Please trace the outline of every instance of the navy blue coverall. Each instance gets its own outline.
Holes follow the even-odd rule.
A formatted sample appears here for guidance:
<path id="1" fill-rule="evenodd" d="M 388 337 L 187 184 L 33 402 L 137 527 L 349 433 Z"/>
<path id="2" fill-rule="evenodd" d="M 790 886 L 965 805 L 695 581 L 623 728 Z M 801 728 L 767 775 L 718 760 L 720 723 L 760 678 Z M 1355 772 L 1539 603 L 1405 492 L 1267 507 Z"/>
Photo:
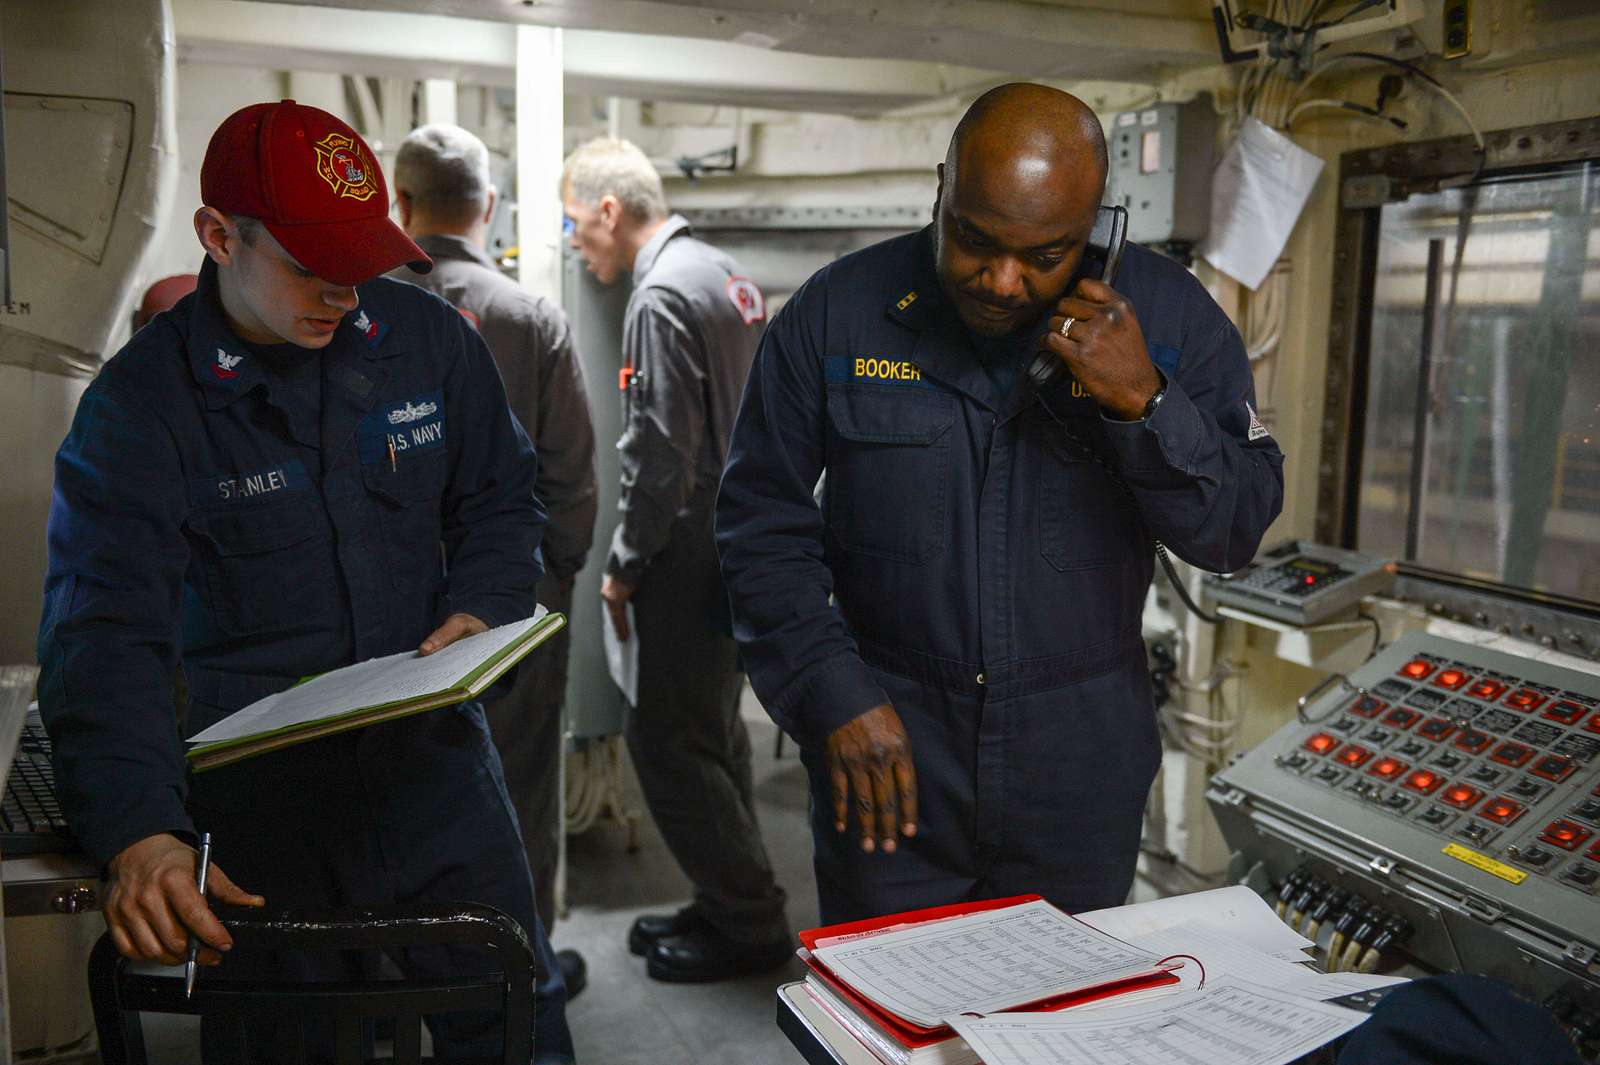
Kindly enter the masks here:
<path id="1" fill-rule="evenodd" d="M 1113 422 L 1073 380 L 1039 397 L 1024 384 L 999 398 L 966 330 L 943 297 L 934 270 L 930 229 L 848 255 L 814 275 L 775 316 L 758 353 L 736 425 L 718 503 L 717 534 L 740 647 L 753 687 L 777 723 L 798 740 L 811 778 L 815 861 L 823 921 L 832 922 L 958 900 L 1036 891 L 1070 912 L 1122 904 L 1131 885 L 1145 801 L 1161 756 L 1139 620 L 1153 568 L 1152 535 L 1199 567 L 1231 571 L 1249 560 L 1282 502 L 1281 453 L 1254 417 L 1252 380 L 1238 333 L 1197 281 L 1178 263 L 1129 245 L 1114 287 L 1131 301 L 1168 392 L 1148 422 Z M 892 703 L 906 728 L 918 779 L 918 833 L 891 854 L 861 852 L 858 832 L 835 833 L 824 744 L 832 731 L 880 703 Z M 1127 486 L 1125 491 L 1073 438 L 1091 446 Z M 826 472 L 820 510 L 812 491 Z"/>
<path id="2" fill-rule="evenodd" d="M 518 919 L 534 943 L 542 972 L 536 998 L 537 1061 L 571 1061 L 564 988 L 537 914 L 523 846 L 480 704 L 468 703 L 337 735 L 189 777 L 180 739 L 304 676 L 415 647 L 450 614 L 464 611 L 495 627 L 533 613 L 544 513 L 534 498 L 534 450 L 508 410 L 500 378 L 477 332 L 447 302 L 386 278 L 366 283 L 325 350 L 253 349 L 233 335 L 221 313 L 215 265 L 206 261 L 196 292 L 140 331 L 87 388 L 57 459 L 44 613 L 39 638 L 41 711 L 54 741 L 59 795 L 79 841 L 99 863 L 150 834 L 212 832 L 217 861 L 237 884 L 265 896 L 270 908 L 308 909 L 436 900 L 486 902 Z M 496 1054 L 498 1018 L 456 1014 L 433 1023 L 439 1054 L 450 1058 Z M 429 948 L 396 958 L 403 970 L 438 978 L 496 969 L 487 953 Z M 311 958 L 277 958 L 279 976 L 306 979 L 332 975 Z M 268 354 L 288 357 L 309 378 L 268 372 Z M 187 687 L 186 708 L 174 708 L 174 676 L 181 664 Z M 246 963 L 239 954 L 208 980 Z"/>

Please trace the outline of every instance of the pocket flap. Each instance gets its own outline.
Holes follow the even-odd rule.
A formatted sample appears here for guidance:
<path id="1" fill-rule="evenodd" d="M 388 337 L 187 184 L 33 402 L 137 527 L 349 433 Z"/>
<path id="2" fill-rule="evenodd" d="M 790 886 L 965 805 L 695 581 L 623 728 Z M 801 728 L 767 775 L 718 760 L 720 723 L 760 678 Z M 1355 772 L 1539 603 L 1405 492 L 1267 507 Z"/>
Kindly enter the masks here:
<path id="1" fill-rule="evenodd" d="M 880 388 L 868 386 L 830 387 L 827 399 L 829 416 L 837 432 L 846 439 L 859 442 L 907 445 L 930 445 L 951 428 L 955 414 L 955 404 L 952 396 L 918 390 Z"/>
<path id="2" fill-rule="evenodd" d="M 374 495 L 392 505 L 404 507 L 435 499 L 441 494 L 444 477 L 444 454 L 440 453 L 411 456 L 402 455 L 395 469 L 385 460 L 363 466 L 362 477 L 367 489 Z"/>
<path id="3" fill-rule="evenodd" d="M 212 542 L 222 556 L 238 556 L 260 554 L 285 548 L 305 541 L 317 534 L 318 525 L 308 503 L 297 503 L 199 511 L 190 516 L 189 525 L 196 532 Z"/>

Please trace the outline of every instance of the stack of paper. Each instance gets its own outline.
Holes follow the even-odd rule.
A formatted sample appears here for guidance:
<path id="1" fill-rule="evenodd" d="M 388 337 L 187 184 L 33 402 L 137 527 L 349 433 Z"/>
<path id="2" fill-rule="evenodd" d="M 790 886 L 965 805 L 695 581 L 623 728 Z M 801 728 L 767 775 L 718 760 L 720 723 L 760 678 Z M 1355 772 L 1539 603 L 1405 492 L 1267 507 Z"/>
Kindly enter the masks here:
<path id="1" fill-rule="evenodd" d="M 1327 999 L 1399 981 L 1365 974 L 1319 974 L 1304 964 L 1312 942 L 1292 931 L 1248 888 L 1232 887 L 1070 917 L 1034 896 L 921 911 L 801 933 L 807 981 L 790 989 L 790 999 L 818 1030 L 833 1030 L 886 1065 L 1092 1065 L 1177 1060 L 1203 1065 L 1275 1065 L 1293 1060 L 1356 1026 L 1366 1015 L 1325 1003 Z"/>
<path id="2" fill-rule="evenodd" d="M 1058 1010 L 1096 1000 L 1179 984 L 1181 961 L 1167 964 L 1160 956 L 1121 942 L 1067 915 L 1034 895 L 963 906 L 943 907 L 801 933 L 801 957 L 808 967 L 807 988 L 819 1006 L 886 1062 L 896 1065 L 974 1065 L 978 1059 L 949 1028 L 952 1015 L 1017 1009 Z"/>

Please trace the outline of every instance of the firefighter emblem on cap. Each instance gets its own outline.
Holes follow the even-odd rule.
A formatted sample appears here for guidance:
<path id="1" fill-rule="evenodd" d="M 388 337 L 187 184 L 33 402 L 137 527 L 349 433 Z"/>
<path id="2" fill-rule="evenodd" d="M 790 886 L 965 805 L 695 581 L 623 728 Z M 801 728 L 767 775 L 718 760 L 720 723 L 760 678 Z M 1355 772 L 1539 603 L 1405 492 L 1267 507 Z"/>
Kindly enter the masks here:
<path id="1" fill-rule="evenodd" d="M 377 192 L 372 170 L 356 141 L 342 133 L 332 132 L 314 146 L 317 153 L 317 171 L 338 196 L 365 201 Z"/>

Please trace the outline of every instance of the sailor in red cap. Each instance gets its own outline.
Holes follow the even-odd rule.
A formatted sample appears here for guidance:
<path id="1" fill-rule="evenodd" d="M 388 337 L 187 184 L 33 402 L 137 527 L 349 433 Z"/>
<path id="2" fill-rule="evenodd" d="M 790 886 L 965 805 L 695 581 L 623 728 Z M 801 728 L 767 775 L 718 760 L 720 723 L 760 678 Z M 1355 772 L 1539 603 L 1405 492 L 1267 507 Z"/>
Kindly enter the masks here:
<path id="1" fill-rule="evenodd" d="M 478 333 L 443 299 L 379 275 L 404 263 L 425 271 L 430 261 L 388 217 L 387 186 L 368 145 L 339 119 L 286 100 L 241 109 L 216 130 L 205 156 L 195 228 L 205 254 L 196 290 L 141 330 L 88 387 L 57 459 L 45 607 L 39 635 L 41 709 L 55 745 L 60 798 L 79 842 L 108 872 L 105 916 L 117 948 L 130 957 L 175 964 L 193 933 L 214 965 L 232 942 L 195 886 L 197 834 L 209 831 L 215 856 L 206 891 L 217 902 L 301 911 L 423 902 L 486 902 L 519 920 L 533 942 L 540 972 L 535 997 L 537 1062 L 572 1062 L 563 984 L 535 909 L 530 873 L 481 705 L 471 702 L 332 736 L 194 775 L 185 772 L 182 738 L 304 677 L 384 654 L 436 651 L 460 637 L 533 614 L 545 514 L 533 495 L 536 461 Z M 503 1057 L 498 1014 L 452 1014 L 429 1018 L 439 1059 Z M 316 981 L 351 976 L 333 959 L 237 954 L 215 974 Z M 500 970 L 487 950 L 404 951 L 395 959 L 412 978 L 443 979 Z M 208 1064 L 237 1057 L 205 1031 Z"/>

